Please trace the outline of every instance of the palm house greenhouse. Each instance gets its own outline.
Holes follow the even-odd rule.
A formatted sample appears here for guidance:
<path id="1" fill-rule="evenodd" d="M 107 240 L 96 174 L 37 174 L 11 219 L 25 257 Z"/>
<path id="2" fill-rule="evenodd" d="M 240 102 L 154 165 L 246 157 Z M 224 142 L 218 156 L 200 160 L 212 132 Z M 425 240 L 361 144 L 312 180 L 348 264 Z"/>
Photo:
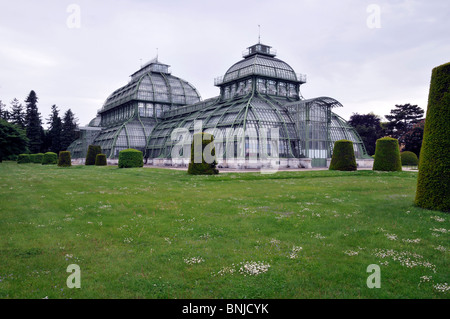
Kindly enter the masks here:
<path id="1" fill-rule="evenodd" d="M 168 66 L 155 59 L 147 63 L 132 75 L 128 84 L 112 93 L 107 99 L 95 118 L 85 127 L 80 128 L 81 137 L 69 146 L 74 161 L 83 162 L 89 144 L 100 145 L 110 163 L 115 163 L 121 150 L 132 148 L 143 151 L 146 164 L 170 166 L 187 166 L 190 160 L 190 146 L 195 132 L 210 132 L 214 137 L 218 167 L 241 168 L 258 168 L 275 163 L 278 167 L 328 167 L 336 140 L 352 140 L 358 167 L 371 167 L 373 161 L 367 154 L 363 143 L 356 131 L 333 110 L 344 106 L 332 97 L 321 97 L 306 99 L 301 95 L 300 86 L 306 83 L 306 76 L 295 72 L 288 64 L 276 57 L 276 52 L 269 46 L 259 43 L 244 50 L 242 59 L 230 67 L 224 75 L 215 79 L 213 84 L 221 90 L 219 96 L 203 100 L 192 84 L 171 74 Z"/>

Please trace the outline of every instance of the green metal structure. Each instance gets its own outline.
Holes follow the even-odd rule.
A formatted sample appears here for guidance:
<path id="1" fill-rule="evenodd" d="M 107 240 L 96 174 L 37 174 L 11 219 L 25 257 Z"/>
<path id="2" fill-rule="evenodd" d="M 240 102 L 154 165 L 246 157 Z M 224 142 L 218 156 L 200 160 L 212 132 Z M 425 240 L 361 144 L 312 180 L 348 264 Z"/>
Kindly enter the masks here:
<path id="1" fill-rule="evenodd" d="M 212 133 L 215 137 L 216 153 L 224 158 L 232 154 L 247 160 L 253 156 L 260 158 L 264 152 L 272 153 L 274 145 L 264 139 L 253 138 L 267 134 L 270 140 L 271 130 L 277 129 L 277 154 L 280 159 L 298 159 L 311 158 L 312 166 L 325 167 L 332 154 L 334 142 L 341 139 L 351 140 L 354 144 L 355 156 L 362 159 L 368 157 L 363 143 L 355 130 L 331 110 L 343 105 L 331 97 L 321 97 L 310 99 L 304 99 L 299 89 L 306 81 L 306 76 L 297 73 L 285 62 L 276 58 L 276 52 L 269 46 L 259 43 L 248 48 L 243 54 L 243 59 L 232 65 L 224 75 L 215 79 L 214 83 L 220 90 L 219 96 L 202 101 L 195 88 L 187 82 L 171 75 L 168 70 L 168 66 L 153 60 L 132 75 L 130 83 L 116 91 L 107 99 L 94 122 L 88 126 L 96 132 L 95 138 L 85 132 L 84 142 L 76 141 L 71 146 L 75 155 L 82 153 L 86 146 L 88 136 L 93 144 L 100 145 L 109 158 L 117 158 L 119 151 L 126 148 L 134 148 L 144 151 L 146 160 L 165 160 L 169 163 L 177 145 L 190 145 L 193 134 L 201 124 L 200 130 Z M 239 137 L 235 135 L 237 131 L 244 132 L 242 147 L 239 147 Z M 176 155 L 189 156 L 182 151 Z M 183 131 L 183 136 L 173 133 Z"/>

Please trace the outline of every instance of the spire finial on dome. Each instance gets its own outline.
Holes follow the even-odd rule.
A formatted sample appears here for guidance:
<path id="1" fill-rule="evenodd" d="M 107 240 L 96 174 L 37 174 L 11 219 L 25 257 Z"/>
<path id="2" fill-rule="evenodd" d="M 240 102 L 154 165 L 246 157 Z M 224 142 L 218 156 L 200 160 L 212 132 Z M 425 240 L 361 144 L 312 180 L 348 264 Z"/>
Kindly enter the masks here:
<path id="1" fill-rule="evenodd" d="M 261 27 L 258 23 L 258 30 L 259 28 L 258 35 L 258 44 L 262 43 L 261 42 Z"/>

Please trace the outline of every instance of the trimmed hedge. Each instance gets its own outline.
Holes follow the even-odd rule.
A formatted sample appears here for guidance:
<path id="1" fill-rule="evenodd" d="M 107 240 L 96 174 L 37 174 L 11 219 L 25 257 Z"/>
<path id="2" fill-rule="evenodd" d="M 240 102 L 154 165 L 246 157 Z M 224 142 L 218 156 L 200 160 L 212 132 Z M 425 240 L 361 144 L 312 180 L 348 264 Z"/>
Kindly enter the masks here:
<path id="1" fill-rule="evenodd" d="M 52 165 L 57 164 L 58 160 L 58 156 L 56 153 L 52 152 L 49 152 L 45 153 L 42 161 L 42 165 Z"/>
<path id="2" fill-rule="evenodd" d="M 70 167 L 71 165 L 71 155 L 70 151 L 61 151 L 59 152 L 58 165 L 60 167 Z"/>
<path id="3" fill-rule="evenodd" d="M 401 159 L 400 157 L 399 144 L 397 139 L 389 137 L 384 137 L 377 140 L 376 143 L 375 160 L 374 158 L 373 170 L 384 171 L 402 171 Z"/>
<path id="4" fill-rule="evenodd" d="M 127 149 L 119 152 L 119 158 L 118 167 L 121 168 L 143 167 L 143 154 L 141 151 L 134 149 Z"/>
<path id="5" fill-rule="evenodd" d="M 413 152 L 409 151 L 405 151 L 400 153 L 402 166 L 417 166 L 418 164 L 418 159 L 417 155 Z"/>
<path id="6" fill-rule="evenodd" d="M 39 153 L 35 154 L 30 154 L 30 160 L 32 163 L 41 164 L 43 159 L 44 155 L 43 153 Z"/>
<path id="7" fill-rule="evenodd" d="M 101 146 L 95 145 L 89 145 L 85 161 L 85 165 L 95 165 L 96 158 L 97 154 L 101 154 L 102 153 Z"/>
<path id="8" fill-rule="evenodd" d="M 17 159 L 17 163 L 20 164 L 31 163 L 31 159 L 29 154 L 19 154 Z"/>
<path id="9" fill-rule="evenodd" d="M 357 166 L 353 146 L 353 142 L 348 140 L 337 140 L 334 145 L 332 157 L 330 165 L 329 170 L 352 171 L 357 170 Z"/>
<path id="10" fill-rule="evenodd" d="M 107 159 L 105 154 L 97 154 L 95 164 L 97 166 L 106 166 L 107 164 Z"/>
<path id="11" fill-rule="evenodd" d="M 197 133 L 193 135 L 193 140 L 191 146 L 191 159 L 188 168 L 188 174 L 195 175 L 214 175 L 219 173 L 216 167 L 217 164 L 215 156 L 214 138 L 211 134 L 205 133 Z M 204 158 L 204 154 L 209 154 L 212 158 L 206 159 Z"/>
<path id="12" fill-rule="evenodd" d="M 449 136 L 450 126 L 450 62 L 436 67 L 432 71 L 428 102 L 422 147 L 420 152 L 419 169 L 415 204 L 420 207 L 428 209 L 450 212 L 450 140 Z"/>

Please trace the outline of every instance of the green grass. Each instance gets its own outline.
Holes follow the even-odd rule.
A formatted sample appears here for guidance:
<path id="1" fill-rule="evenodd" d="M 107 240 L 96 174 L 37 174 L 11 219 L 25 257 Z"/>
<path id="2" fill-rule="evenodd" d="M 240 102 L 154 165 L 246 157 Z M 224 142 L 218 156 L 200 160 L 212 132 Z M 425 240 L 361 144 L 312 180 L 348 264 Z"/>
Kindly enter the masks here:
<path id="1" fill-rule="evenodd" d="M 213 176 L 192 176 L 183 171 L 144 168 L 120 169 L 116 167 L 74 166 L 68 168 L 3 162 L 0 167 L 0 298 L 289 298 L 448 298 L 448 289 L 444 293 L 435 288 L 449 283 L 448 247 L 448 214 L 418 208 L 413 205 L 418 172 L 328 171 L 279 172 L 272 175 L 253 173 L 230 173 Z M 69 289 L 66 284 L 69 264 L 78 264 L 81 270 L 81 289 Z M 369 289 L 366 284 L 369 264 L 378 264 L 381 268 L 381 288 Z M 244 262 L 256 262 L 270 267 L 256 276 L 240 272 Z M 195 256 L 201 263 L 186 263 Z"/>

